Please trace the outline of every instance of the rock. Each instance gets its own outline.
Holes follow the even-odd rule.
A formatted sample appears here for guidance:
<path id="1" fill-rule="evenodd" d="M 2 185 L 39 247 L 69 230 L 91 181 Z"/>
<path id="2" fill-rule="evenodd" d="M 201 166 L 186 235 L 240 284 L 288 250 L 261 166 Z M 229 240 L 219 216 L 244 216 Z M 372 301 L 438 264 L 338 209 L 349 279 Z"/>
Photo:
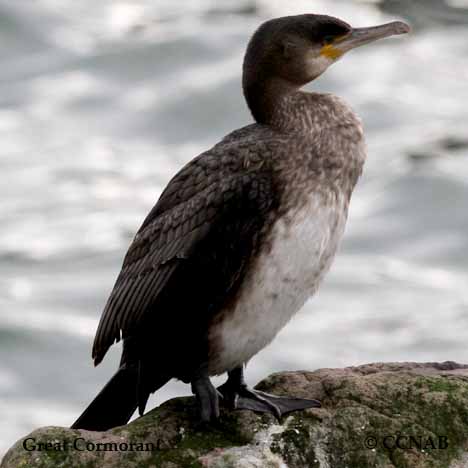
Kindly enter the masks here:
<path id="1" fill-rule="evenodd" d="M 279 423 L 269 415 L 260 415 L 247 411 L 223 411 L 219 422 L 208 427 L 198 425 L 194 399 L 190 397 L 173 399 L 127 425 L 102 433 L 56 427 L 41 428 L 18 441 L 5 455 L 0 468 L 45 468 L 49 467 L 86 468 L 136 467 L 141 468 L 350 468 L 460 468 L 468 466 L 468 366 L 447 362 L 443 363 L 379 363 L 341 369 L 323 369 L 312 372 L 301 371 L 273 374 L 256 387 L 271 393 L 321 399 L 323 407 L 294 413 Z"/>

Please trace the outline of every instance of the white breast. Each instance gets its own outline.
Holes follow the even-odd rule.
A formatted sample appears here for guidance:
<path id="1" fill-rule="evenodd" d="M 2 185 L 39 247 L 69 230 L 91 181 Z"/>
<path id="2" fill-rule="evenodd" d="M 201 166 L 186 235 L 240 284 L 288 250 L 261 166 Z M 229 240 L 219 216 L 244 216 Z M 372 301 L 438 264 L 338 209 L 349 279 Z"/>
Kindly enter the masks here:
<path id="1" fill-rule="evenodd" d="M 278 220 L 272 228 L 272 247 L 269 253 L 262 253 L 242 284 L 238 299 L 224 315 L 224 319 L 211 331 L 213 337 L 219 344 L 220 352 L 211 358 L 209 365 L 210 375 L 219 374 L 245 363 L 254 355 L 268 344 L 316 290 L 331 263 L 343 233 L 347 212 L 347 202 L 344 196 L 325 204 L 319 195 L 314 194 L 307 205 L 299 211 Z"/>

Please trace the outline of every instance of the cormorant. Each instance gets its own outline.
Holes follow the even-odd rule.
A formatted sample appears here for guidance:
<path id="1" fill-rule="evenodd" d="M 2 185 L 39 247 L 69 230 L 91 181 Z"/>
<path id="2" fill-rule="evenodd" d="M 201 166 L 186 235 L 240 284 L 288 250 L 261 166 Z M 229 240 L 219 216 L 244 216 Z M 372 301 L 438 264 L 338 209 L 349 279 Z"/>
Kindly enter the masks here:
<path id="1" fill-rule="evenodd" d="M 349 50 L 387 36 L 407 33 L 410 28 L 403 22 L 394 22 L 370 28 L 353 28 L 344 21 L 325 15 L 305 14 L 268 20 L 259 27 L 248 44 L 243 66 L 243 90 L 249 108 L 256 122 L 231 132 L 212 148 L 193 159 L 173 177 L 139 229 L 124 259 L 122 268 L 103 312 L 95 337 L 92 354 L 95 365 L 99 364 L 112 344 L 123 338 L 123 349 L 119 370 L 71 427 L 102 431 L 126 423 L 137 408 L 143 414 L 148 396 L 173 378 L 189 383 L 197 399 L 202 422 L 219 418 L 219 399 L 233 408 L 243 408 L 272 413 L 278 417 L 287 412 L 320 405 L 319 401 L 273 396 L 248 388 L 243 377 L 243 366 L 271 341 L 316 290 L 333 259 L 344 230 L 350 197 L 361 172 L 366 157 L 361 121 L 346 103 L 334 95 L 300 91 L 301 87 L 316 78 Z M 210 376 L 228 372 L 227 381 L 217 389 L 211 383 Z"/>

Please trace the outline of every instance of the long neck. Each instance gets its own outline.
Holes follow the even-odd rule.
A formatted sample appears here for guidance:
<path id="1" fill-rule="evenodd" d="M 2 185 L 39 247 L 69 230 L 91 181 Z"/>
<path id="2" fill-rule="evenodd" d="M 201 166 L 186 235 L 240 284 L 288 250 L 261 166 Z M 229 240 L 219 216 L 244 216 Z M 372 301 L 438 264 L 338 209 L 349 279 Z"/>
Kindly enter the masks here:
<path id="1" fill-rule="evenodd" d="M 279 78 L 269 78 L 263 77 L 261 73 L 246 72 L 243 78 L 243 87 L 244 95 L 250 110 L 256 122 L 272 126 L 276 128 L 282 128 L 287 123 L 289 111 L 288 110 L 288 104 L 292 96 L 298 92 L 298 87 Z"/>

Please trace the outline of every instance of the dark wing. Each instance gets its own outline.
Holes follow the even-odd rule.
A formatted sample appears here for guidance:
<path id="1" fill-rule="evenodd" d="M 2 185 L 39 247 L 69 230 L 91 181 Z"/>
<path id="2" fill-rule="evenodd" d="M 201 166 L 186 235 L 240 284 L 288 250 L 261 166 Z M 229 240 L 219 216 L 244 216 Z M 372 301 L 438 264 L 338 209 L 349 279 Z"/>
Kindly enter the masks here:
<path id="1" fill-rule="evenodd" d="M 275 146 L 279 143 L 269 127 L 252 124 L 236 130 L 227 135 L 211 149 L 193 159 L 176 174 L 164 190 L 157 203 L 146 217 L 140 229 L 144 229 L 151 222 L 165 211 L 172 208 L 181 203 L 185 202 L 214 183 L 224 178 L 250 170 L 261 167 Z"/>
<path id="2" fill-rule="evenodd" d="M 197 282 L 197 276 L 203 275 L 213 286 L 202 302 L 198 301 L 197 308 L 213 308 L 214 298 L 223 298 L 241 275 L 247 259 L 252 253 L 270 209 L 275 202 L 271 175 L 261 164 L 248 170 L 226 176 L 220 172 L 210 172 L 210 181 L 208 185 L 200 180 L 201 188 L 182 202 L 167 202 L 164 210 L 158 210 L 159 203 L 171 199 L 162 197 L 145 221 L 126 254 L 122 269 L 106 305 L 98 327 L 93 347 L 93 356 L 96 365 L 100 362 L 110 346 L 121 338 L 129 336 L 145 322 L 145 316 L 158 313 L 158 298 L 172 291 L 163 304 L 171 304 L 171 300 L 184 293 L 184 288 L 192 281 Z M 191 272 L 175 287 L 166 287 L 182 270 Z M 197 176 L 196 171 L 186 177 L 196 177 L 191 181 L 186 182 L 186 186 L 193 187 Z M 164 193 L 173 193 L 171 182 Z M 177 310 L 176 314 L 190 313 Z M 202 271 L 197 271 L 197 265 L 201 265 Z"/>

